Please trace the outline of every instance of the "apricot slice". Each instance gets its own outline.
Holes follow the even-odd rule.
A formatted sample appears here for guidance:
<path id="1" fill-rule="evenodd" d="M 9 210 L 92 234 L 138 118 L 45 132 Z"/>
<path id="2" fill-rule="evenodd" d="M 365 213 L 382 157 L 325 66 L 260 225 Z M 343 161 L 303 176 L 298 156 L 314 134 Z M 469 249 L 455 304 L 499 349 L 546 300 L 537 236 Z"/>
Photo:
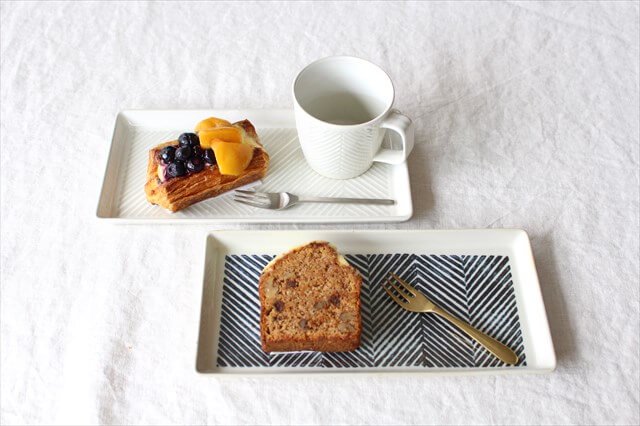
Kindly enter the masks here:
<path id="1" fill-rule="evenodd" d="M 245 170 L 252 160 L 254 147 L 249 145 L 218 140 L 212 140 L 212 146 L 220 172 L 221 174 L 226 175 L 238 176 Z"/>
<path id="2" fill-rule="evenodd" d="M 222 141 L 236 143 L 242 143 L 242 134 L 239 128 L 233 127 L 219 127 L 213 129 L 203 130 L 199 132 L 200 145 L 205 149 L 212 147 L 211 143 L 214 139 L 218 139 Z"/>
<path id="3" fill-rule="evenodd" d="M 230 127 L 231 123 L 226 120 L 214 117 L 210 117 L 201 121 L 197 124 L 195 128 L 195 132 L 198 133 L 202 131 L 219 127 Z"/>

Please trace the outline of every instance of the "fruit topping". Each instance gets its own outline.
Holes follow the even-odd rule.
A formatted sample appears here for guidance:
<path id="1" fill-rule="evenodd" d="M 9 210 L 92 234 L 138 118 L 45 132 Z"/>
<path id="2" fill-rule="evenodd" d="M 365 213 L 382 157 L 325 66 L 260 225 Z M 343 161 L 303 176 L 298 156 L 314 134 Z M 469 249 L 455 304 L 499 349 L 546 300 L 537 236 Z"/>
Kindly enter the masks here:
<path id="1" fill-rule="evenodd" d="M 218 140 L 212 141 L 212 146 L 219 169 L 221 174 L 237 176 L 243 172 L 250 163 L 253 156 L 254 147 L 246 144 L 234 143 Z"/>
<path id="2" fill-rule="evenodd" d="M 176 161 L 168 165 L 166 171 L 169 177 L 177 177 L 185 175 L 187 172 L 184 162 L 177 160 Z"/>
<path id="3" fill-rule="evenodd" d="M 184 133 L 179 136 L 178 140 L 181 147 L 184 146 L 190 146 L 188 147 L 198 146 L 200 143 L 198 135 L 194 133 Z"/>
<path id="4" fill-rule="evenodd" d="M 170 163 L 174 160 L 176 148 L 172 146 L 165 146 L 160 152 L 160 156 L 162 160 L 165 164 L 169 164 Z"/>
<path id="5" fill-rule="evenodd" d="M 214 117 L 210 117 L 201 121 L 196 125 L 195 130 L 196 133 L 201 132 L 201 131 L 218 127 L 228 127 L 232 124 L 226 120 Z"/>
<path id="6" fill-rule="evenodd" d="M 216 160 L 215 155 L 212 149 L 211 150 L 210 148 L 203 151 L 203 158 L 205 163 L 211 165 L 212 165 L 216 164 Z"/>
<path id="7" fill-rule="evenodd" d="M 240 127 L 235 126 L 226 120 L 210 117 L 198 123 L 195 129 L 196 133 L 188 132 L 180 134 L 177 145 L 164 147 L 160 151 L 157 172 L 158 178 L 162 183 L 172 178 L 184 176 L 202 171 L 206 165 L 212 166 L 217 164 L 220 174 L 235 176 L 241 175 L 251 162 L 256 144 L 250 136 Z"/>
<path id="8" fill-rule="evenodd" d="M 183 146 L 179 148 L 178 148 L 175 153 L 175 158 L 176 160 L 185 161 L 192 157 L 192 151 L 191 147 L 187 146 Z"/>
<path id="9" fill-rule="evenodd" d="M 203 154 L 203 152 L 202 148 L 198 145 L 192 147 L 192 157 L 195 157 L 202 158 Z"/>
<path id="10" fill-rule="evenodd" d="M 186 167 L 189 172 L 193 172 L 195 173 L 200 171 L 203 170 L 204 166 L 204 162 L 201 158 L 197 157 L 194 157 L 187 161 L 186 166 Z"/>
<path id="11" fill-rule="evenodd" d="M 239 128 L 233 127 L 220 127 L 214 129 L 202 130 L 199 135 L 200 139 L 200 145 L 204 148 L 211 148 L 212 146 L 213 140 L 218 139 L 227 142 L 242 143 L 242 133 Z"/>

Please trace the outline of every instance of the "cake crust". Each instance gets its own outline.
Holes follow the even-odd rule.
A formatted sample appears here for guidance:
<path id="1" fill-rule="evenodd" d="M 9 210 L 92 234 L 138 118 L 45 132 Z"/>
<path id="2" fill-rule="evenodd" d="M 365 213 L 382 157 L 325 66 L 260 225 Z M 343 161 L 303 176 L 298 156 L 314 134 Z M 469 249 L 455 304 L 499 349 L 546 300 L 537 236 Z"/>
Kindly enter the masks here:
<path id="1" fill-rule="evenodd" d="M 314 241 L 296 248 L 276 258 L 264 269 L 259 282 L 259 296 L 261 308 L 260 323 L 262 349 L 267 352 L 298 351 L 306 350 L 328 352 L 350 351 L 359 348 L 362 329 L 360 307 L 360 294 L 362 279 L 356 269 L 347 263 L 329 243 L 322 241 Z"/>
<path id="2" fill-rule="evenodd" d="M 157 169 L 160 163 L 159 154 L 162 148 L 170 145 L 178 146 L 178 140 L 165 142 L 151 149 L 148 155 L 148 164 L 145 191 L 146 197 L 149 202 L 160 206 L 173 212 L 183 209 L 191 205 L 263 178 L 266 173 L 269 163 L 269 156 L 260 143 L 258 136 L 254 127 L 247 119 L 233 124 L 242 127 L 259 145 L 254 149 L 253 158 L 243 173 L 238 176 L 221 175 L 218 167 L 206 167 L 201 171 L 184 177 L 169 179 L 163 182 L 157 177 Z"/>

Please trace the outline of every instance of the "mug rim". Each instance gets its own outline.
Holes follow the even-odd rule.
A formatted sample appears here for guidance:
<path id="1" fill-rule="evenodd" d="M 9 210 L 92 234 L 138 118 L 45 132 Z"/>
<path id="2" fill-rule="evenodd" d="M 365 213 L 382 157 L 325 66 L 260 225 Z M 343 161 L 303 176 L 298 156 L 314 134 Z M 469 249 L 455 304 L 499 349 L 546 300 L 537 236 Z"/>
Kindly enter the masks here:
<path id="1" fill-rule="evenodd" d="M 308 64 L 298 72 L 291 87 L 293 97 L 295 105 L 309 117 L 318 122 L 328 126 L 345 129 L 346 128 L 353 128 L 369 126 L 373 123 L 383 118 L 389 113 L 393 106 L 395 99 L 395 88 L 392 80 L 386 71 L 376 64 L 372 62 L 362 58 L 350 55 L 334 55 L 318 59 Z M 327 122 L 316 117 L 307 111 L 298 101 L 295 88 L 298 81 L 303 73 L 309 68 L 319 63 L 337 59 L 353 59 L 364 62 L 377 68 L 384 74 L 389 82 L 392 90 L 390 100 L 383 112 L 372 119 L 366 122 L 355 124 L 338 124 Z"/>

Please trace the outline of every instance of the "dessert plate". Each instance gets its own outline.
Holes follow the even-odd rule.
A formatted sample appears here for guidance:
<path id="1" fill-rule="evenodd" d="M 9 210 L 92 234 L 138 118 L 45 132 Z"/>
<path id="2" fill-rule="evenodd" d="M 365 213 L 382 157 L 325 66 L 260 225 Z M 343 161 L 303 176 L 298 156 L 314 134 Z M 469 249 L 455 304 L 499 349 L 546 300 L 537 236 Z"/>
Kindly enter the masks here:
<path id="1" fill-rule="evenodd" d="M 396 222 L 408 220 L 412 215 L 412 204 L 407 163 L 392 165 L 376 163 L 363 175 L 347 180 L 336 180 L 323 177 L 312 170 L 305 161 L 297 137 L 292 110 L 131 110 L 118 113 L 97 209 L 97 218 L 122 223 L 154 222 L 159 223 L 193 222 L 214 223 L 315 223 Z M 211 115 L 235 121 L 247 118 L 255 125 L 259 136 L 271 159 L 267 174 L 257 189 L 267 192 L 289 192 L 300 195 L 315 196 L 365 198 L 392 198 L 397 204 L 390 206 L 343 204 L 304 204 L 281 211 L 253 208 L 233 201 L 230 193 L 201 202 L 175 213 L 171 213 L 146 201 L 144 190 L 149 149 L 162 142 L 175 139 L 183 132 L 193 130 L 194 124 Z M 387 138 L 385 145 L 390 145 L 393 141 Z"/>
<path id="2" fill-rule="evenodd" d="M 528 237 L 523 230 L 495 229 L 497 230 L 386 231 L 222 231 L 209 234 L 206 240 L 202 303 L 196 369 L 200 373 L 223 374 L 337 374 L 350 373 L 509 374 L 550 372 L 555 368 L 556 360 Z M 259 334 L 259 302 L 257 292 L 258 278 L 264 266 L 276 255 L 312 240 L 325 240 L 334 244 L 363 277 L 361 297 L 363 329 L 360 348 L 354 352 L 331 353 L 310 352 L 266 353 L 261 350 Z M 394 272 L 414 285 L 440 306 L 512 348 L 519 356 L 519 363 L 513 367 L 504 364 L 492 356 L 482 347 L 437 316 L 405 311 L 392 301 L 380 286 L 387 272 Z"/>

